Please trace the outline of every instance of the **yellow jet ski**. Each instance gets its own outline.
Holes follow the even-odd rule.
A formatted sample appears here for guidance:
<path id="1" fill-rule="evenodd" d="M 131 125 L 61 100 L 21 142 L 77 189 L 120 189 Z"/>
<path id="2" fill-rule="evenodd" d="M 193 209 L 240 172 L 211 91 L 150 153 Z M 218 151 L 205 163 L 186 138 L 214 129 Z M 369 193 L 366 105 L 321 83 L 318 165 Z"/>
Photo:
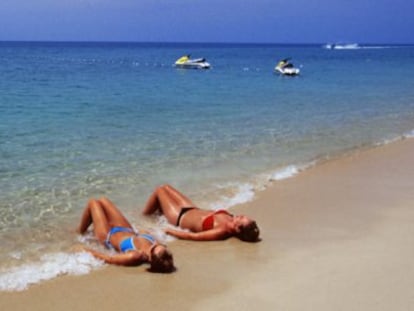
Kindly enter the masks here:
<path id="1" fill-rule="evenodd" d="M 174 66 L 178 68 L 191 69 L 208 69 L 212 66 L 207 62 L 205 58 L 192 59 L 191 60 L 190 55 L 185 55 L 180 58 L 174 63 Z"/>
<path id="2" fill-rule="evenodd" d="M 295 76 L 300 74 L 300 69 L 295 67 L 294 66 L 290 61 L 290 59 L 288 58 L 280 61 L 279 62 L 274 69 L 277 73 L 279 73 L 283 75 L 291 76 Z"/>

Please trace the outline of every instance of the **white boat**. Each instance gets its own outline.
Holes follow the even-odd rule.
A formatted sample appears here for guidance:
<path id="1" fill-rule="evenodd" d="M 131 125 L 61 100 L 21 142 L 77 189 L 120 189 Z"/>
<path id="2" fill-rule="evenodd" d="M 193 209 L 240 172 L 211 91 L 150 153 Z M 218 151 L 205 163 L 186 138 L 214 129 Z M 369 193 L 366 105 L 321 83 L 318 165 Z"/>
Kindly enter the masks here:
<path id="1" fill-rule="evenodd" d="M 300 74 L 300 69 L 295 67 L 294 66 L 293 64 L 288 61 L 291 59 L 283 59 L 278 63 L 274 69 L 277 73 L 279 73 L 283 75 L 292 76 L 296 76 Z"/>
<path id="2" fill-rule="evenodd" d="M 346 44 L 340 43 L 329 43 L 325 45 L 324 46 L 325 49 L 340 50 L 351 50 L 358 49 L 361 47 L 356 43 L 344 43 Z"/>
<path id="3" fill-rule="evenodd" d="M 185 55 L 178 59 L 174 64 L 174 66 L 178 68 L 193 69 L 208 69 L 211 67 L 209 63 L 204 58 L 192 59 L 191 60 L 190 55 Z"/>
<path id="4" fill-rule="evenodd" d="M 335 44 L 327 43 L 329 44 L 324 45 L 323 47 L 326 49 L 334 49 L 335 48 Z"/>

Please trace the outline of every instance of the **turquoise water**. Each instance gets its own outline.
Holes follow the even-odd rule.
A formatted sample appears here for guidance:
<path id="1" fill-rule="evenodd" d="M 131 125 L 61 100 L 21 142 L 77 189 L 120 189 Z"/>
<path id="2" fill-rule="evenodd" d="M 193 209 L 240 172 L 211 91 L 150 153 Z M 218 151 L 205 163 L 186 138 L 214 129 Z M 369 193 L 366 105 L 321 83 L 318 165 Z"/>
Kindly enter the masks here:
<path id="1" fill-rule="evenodd" d="M 348 151 L 413 135 L 414 122 L 414 46 L 362 46 L 349 50 L 328 50 L 319 45 L 265 45 L 90 43 L 12 43 L 2 42 L 0 47 L 0 237 L 3 251 L 0 255 L 0 289 L 14 288 L 9 277 L 13 268 L 42 261 L 41 254 L 67 254 L 78 237 L 70 231 L 76 227 L 81 212 L 89 197 L 109 196 L 137 225 L 142 224 L 139 211 L 150 193 L 157 185 L 168 182 L 181 189 L 197 202 L 208 208 L 227 207 L 253 199 L 256 192 L 277 179 L 291 176 L 318 160 L 336 156 Z M 206 57 L 213 68 L 207 71 L 175 69 L 172 65 L 177 58 L 189 52 L 195 57 Z M 277 76 L 273 71 L 278 59 L 291 57 L 303 74 L 294 78 Z M 49 264 L 58 259 L 44 259 Z"/>

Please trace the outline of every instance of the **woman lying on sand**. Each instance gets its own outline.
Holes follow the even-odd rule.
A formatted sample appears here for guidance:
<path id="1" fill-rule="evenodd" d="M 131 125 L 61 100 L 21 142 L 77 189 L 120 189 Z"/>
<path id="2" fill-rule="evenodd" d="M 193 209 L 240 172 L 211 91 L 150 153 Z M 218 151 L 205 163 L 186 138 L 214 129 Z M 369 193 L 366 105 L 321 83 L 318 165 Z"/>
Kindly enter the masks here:
<path id="1" fill-rule="evenodd" d="M 255 242 L 259 240 L 259 229 L 256 222 L 245 216 L 234 216 L 224 210 L 211 211 L 198 208 L 192 201 L 170 185 L 159 186 L 150 197 L 143 211 L 143 215 L 148 215 L 160 210 L 171 224 L 189 230 L 189 232 L 170 229 L 165 230 L 167 233 L 181 239 L 195 240 L 199 241 L 222 240 L 234 236 L 244 241 Z"/>
<path id="2" fill-rule="evenodd" d="M 150 271 L 157 272 L 171 272 L 174 270 L 173 257 L 164 245 L 158 243 L 154 237 L 145 231 L 135 232 L 131 225 L 123 215 L 111 201 L 105 198 L 99 200 L 91 199 L 84 210 L 78 230 L 81 234 L 85 233 L 89 226 L 93 223 L 94 233 L 101 243 L 110 248 L 114 249 L 120 253 L 111 256 L 88 248 L 83 248 L 96 257 L 108 263 L 113 264 L 129 266 L 136 265 L 147 262 L 151 265 Z"/>

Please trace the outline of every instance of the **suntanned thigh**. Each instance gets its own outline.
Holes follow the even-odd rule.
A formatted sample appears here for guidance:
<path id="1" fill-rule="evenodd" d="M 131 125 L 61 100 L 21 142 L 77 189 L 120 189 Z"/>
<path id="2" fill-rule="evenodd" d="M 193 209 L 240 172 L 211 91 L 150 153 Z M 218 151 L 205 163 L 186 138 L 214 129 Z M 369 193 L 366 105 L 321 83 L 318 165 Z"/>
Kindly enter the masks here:
<path id="1" fill-rule="evenodd" d="M 88 208 L 90 212 L 94 229 L 94 233 L 97 238 L 102 242 L 104 242 L 109 231 L 110 230 L 110 226 L 106 215 L 102 206 L 99 201 L 95 200 L 93 200 L 89 202 Z"/>
<path id="2" fill-rule="evenodd" d="M 164 188 L 167 192 L 174 200 L 180 207 L 195 207 L 194 203 L 186 196 L 182 193 L 170 185 L 165 185 Z"/>
<path id="3" fill-rule="evenodd" d="M 99 200 L 107 217 L 109 225 L 112 227 L 117 226 L 133 228 L 129 222 L 117 207 L 107 198 L 102 198 Z"/>
<path id="4" fill-rule="evenodd" d="M 164 187 L 163 188 L 159 188 L 157 191 L 157 196 L 162 212 L 167 219 L 170 223 L 175 225 L 182 207 L 182 206 L 183 205 L 176 201 L 174 197 L 170 195 Z"/>

